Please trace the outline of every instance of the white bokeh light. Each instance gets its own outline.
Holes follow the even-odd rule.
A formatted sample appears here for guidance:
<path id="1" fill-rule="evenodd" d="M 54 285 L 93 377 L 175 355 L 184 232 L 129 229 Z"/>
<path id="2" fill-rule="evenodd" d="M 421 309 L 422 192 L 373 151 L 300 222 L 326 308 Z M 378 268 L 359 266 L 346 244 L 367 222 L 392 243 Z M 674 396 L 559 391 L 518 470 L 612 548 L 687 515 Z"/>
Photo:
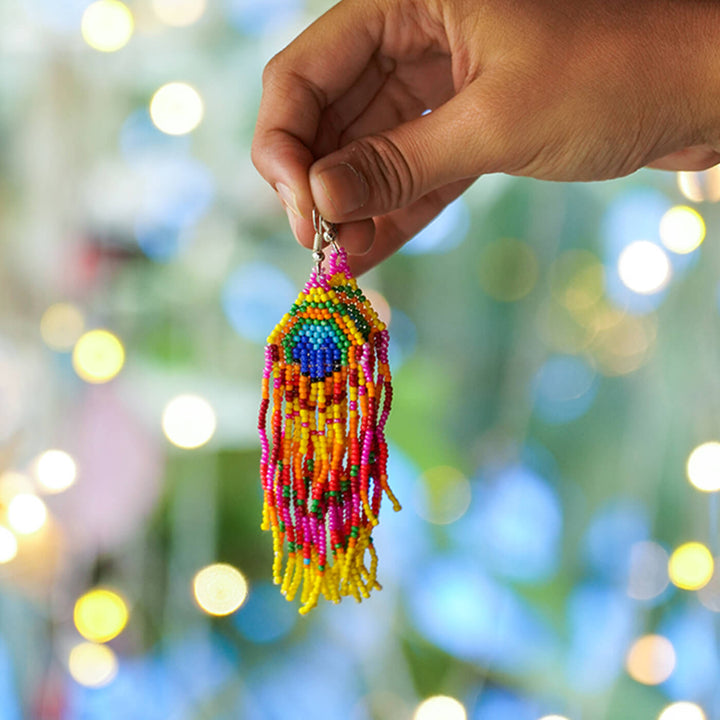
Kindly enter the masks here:
<path id="1" fill-rule="evenodd" d="M 672 273 L 671 265 L 666 253 L 661 247 L 649 241 L 639 240 L 628 245 L 621 253 L 618 262 L 618 273 L 624 285 L 634 292 L 641 294 L 652 294 L 660 291 L 668 284 Z"/>
<path id="2" fill-rule="evenodd" d="M 217 423 L 215 411 L 207 400 L 197 395 L 188 394 L 175 397 L 165 407 L 162 418 L 163 431 L 169 441 L 176 446 L 187 449 L 197 448 L 207 443 L 214 434 Z"/>

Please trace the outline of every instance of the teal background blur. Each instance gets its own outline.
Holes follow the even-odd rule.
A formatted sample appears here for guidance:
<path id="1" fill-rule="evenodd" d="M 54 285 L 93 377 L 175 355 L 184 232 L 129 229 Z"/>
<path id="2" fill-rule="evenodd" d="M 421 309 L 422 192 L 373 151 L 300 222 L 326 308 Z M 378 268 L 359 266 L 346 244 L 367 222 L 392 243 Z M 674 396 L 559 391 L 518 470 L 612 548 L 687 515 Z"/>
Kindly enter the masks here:
<path id="1" fill-rule="evenodd" d="M 0 718 L 51 720 L 339 720 L 535 720 L 553 714 L 573 720 L 653 720 L 675 701 L 696 703 L 666 713 L 664 720 L 720 718 L 720 663 L 717 644 L 720 577 L 696 592 L 676 588 L 667 580 L 667 557 L 682 543 L 698 540 L 718 556 L 717 498 L 690 485 L 685 466 L 693 447 L 720 438 L 720 359 L 718 289 L 720 261 L 717 172 L 685 176 L 683 196 L 676 175 L 644 170 L 620 181 L 580 185 L 551 184 L 501 176 L 485 176 L 397 255 L 359 280 L 390 324 L 395 400 L 389 424 L 391 485 L 405 508 L 396 515 L 387 503 L 375 535 L 384 590 L 363 603 L 324 604 L 303 619 L 271 583 L 270 535 L 260 532 L 257 420 L 264 339 L 294 299 L 311 269 L 310 254 L 293 241 L 283 209 L 249 162 L 263 64 L 329 5 L 321 2 L 212 0 L 197 21 L 181 28 L 164 21 L 161 0 L 129 2 L 135 28 L 126 46 L 107 54 L 89 47 L 80 31 L 86 0 L 2 0 L 0 18 L 0 471 L 23 473 L 50 512 L 40 531 L 18 537 L 18 555 L 0 567 Z M 115 588 L 131 610 L 127 627 L 107 644 L 117 665 L 99 687 L 90 687 L 69 670 L 70 652 L 82 639 L 72 619 L 76 599 L 95 586 Z M 42 339 L 41 321 L 50 305 L 71 302 L 89 328 L 107 328 L 123 342 L 127 359 L 118 376 L 105 383 L 86 383 L 74 369 L 71 347 L 55 350 Z M 666 211 L 677 204 L 694 206 L 707 224 L 707 241 L 688 254 L 660 251 L 667 285 L 646 295 L 629 289 L 619 273 L 621 253 L 638 240 L 663 248 L 658 228 Z M 208 443 L 194 450 L 175 448 L 163 434 L 161 418 L 169 400 L 186 392 L 204 397 L 214 409 L 218 426 Z M 214 561 L 232 564 L 248 579 L 248 597 L 236 612 L 216 619 L 203 612 L 192 593 L 195 573 Z M 154 126 L 148 107 L 158 87 L 173 81 L 191 84 L 203 99 L 203 120 L 188 134 L 172 136 Z M 655 687 L 632 678 L 627 655 L 636 639 L 650 633 L 667 637 L 674 650 L 669 677 Z M 49 448 L 62 448 L 77 461 L 77 481 L 63 493 L 46 493 L 33 478 L 34 458 Z M 465 708 L 433 713 L 418 704 L 433 695 L 452 696 Z M 0 524 L 6 525 L 14 486 L 0 475 Z M 628 277 L 652 280 L 657 253 L 630 267 Z"/>

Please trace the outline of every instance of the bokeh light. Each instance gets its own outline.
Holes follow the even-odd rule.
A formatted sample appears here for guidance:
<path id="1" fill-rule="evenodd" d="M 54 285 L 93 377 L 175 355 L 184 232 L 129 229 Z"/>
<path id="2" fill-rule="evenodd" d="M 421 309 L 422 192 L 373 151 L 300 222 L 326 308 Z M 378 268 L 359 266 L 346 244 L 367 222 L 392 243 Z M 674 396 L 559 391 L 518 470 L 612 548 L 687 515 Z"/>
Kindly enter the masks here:
<path id="1" fill-rule="evenodd" d="M 13 471 L 5 471 L 0 476 L 0 503 L 7 506 L 16 495 L 23 493 L 33 493 L 33 484 L 29 477 L 25 474 Z"/>
<path id="2" fill-rule="evenodd" d="M 72 677 L 78 684 L 92 688 L 100 688 L 112 682 L 118 673 L 118 660 L 112 649 L 105 645 L 89 642 L 82 642 L 72 648 L 69 655 L 68 662 L 69 671 Z"/>
<path id="3" fill-rule="evenodd" d="M 666 707 L 659 716 L 657 720 L 706 720 L 706 716 L 703 710 L 696 704 L 689 702 L 676 702 Z"/>
<path id="4" fill-rule="evenodd" d="M 689 455 L 686 468 L 688 478 L 691 484 L 699 490 L 706 492 L 714 492 L 720 490 L 720 442 L 710 441 L 697 446 Z"/>
<path id="5" fill-rule="evenodd" d="M 12 529 L 16 532 L 23 535 L 29 535 L 35 533 L 43 527 L 47 520 L 48 512 L 45 504 L 37 495 L 30 493 L 21 493 L 12 498 L 8 506 L 7 511 L 8 521 Z"/>
<path id="6" fill-rule="evenodd" d="M 126 601 L 115 591 L 105 588 L 94 588 L 78 598 L 75 604 L 73 617 L 78 632 L 87 640 L 101 643 L 109 641 L 121 633 L 127 624 L 129 617 L 129 611 Z"/>
<path id="7" fill-rule="evenodd" d="M 638 240 L 630 244 L 622 251 L 618 260 L 618 271 L 620 278 L 626 287 L 639 294 L 653 294 L 663 289 L 669 282 L 672 271 L 670 261 L 662 248 L 654 243 L 646 240 Z"/>
<path id="8" fill-rule="evenodd" d="M 7 528 L 3 526 L 0 526 L 0 564 L 4 564 L 10 562 L 16 557 L 18 550 L 18 543 L 14 534 Z"/>
<path id="9" fill-rule="evenodd" d="M 439 466 L 424 472 L 418 484 L 418 495 L 416 499 L 416 510 L 422 518 L 433 524 L 446 525 L 454 522 L 464 515 L 468 508 L 471 498 L 471 488 L 468 479 L 456 468 L 448 466 Z"/>
<path id="10" fill-rule="evenodd" d="M 162 417 L 162 426 L 164 434 L 170 442 L 178 447 L 189 449 L 194 449 L 206 444 L 212 437 L 216 429 L 217 423 L 215 411 L 207 400 L 197 395 L 185 394 L 173 398 L 165 407 Z"/>
<path id="11" fill-rule="evenodd" d="M 605 280 L 605 270 L 598 257 L 589 251 L 585 250 L 570 250 L 563 253 L 553 262 L 549 273 L 551 291 L 555 300 L 570 311 L 572 315 L 581 321 L 585 320 L 603 296 Z"/>
<path id="12" fill-rule="evenodd" d="M 713 575 L 714 565 L 713 557 L 706 546 L 698 542 L 690 542 L 682 545 L 673 552 L 669 561 L 668 570 L 671 581 L 679 588 L 689 590 L 698 590 L 707 584 Z"/>
<path id="13" fill-rule="evenodd" d="M 480 286 L 493 299 L 503 302 L 517 301 L 529 294 L 536 284 L 539 268 L 535 250 L 526 242 L 511 238 L 505 238 L 488 243 L 482 250 L 478 269 Z"/>
<path id="14" fill-rule="evenodd" d="M 44 452 L 38 457 L 35 463 L 35 474 L 38 482 L 43 489 L 50 493 L 58 493 L 67 489 L 75 482 L 77 475 L 77 467 L 75 461 L 67 452 L 56 449 L 52 449 Z"/>
<path id="15" fill-rule="evenodd" d="M 152 8 L 156 16 L 164 23 L 171 26 L 180 27 L 185 27 L 191 25 L 201 18 L 205 11 L 207 4 L 207 0 L 152 0 Z"/>
<path id="16" fill-rule="evenodd" d="M 640 541 L 631 546 L 627 591 L 630 598 L 646 601 L 655 599 L 665 591 L 670 582 L 668 572 L 669 555 L 665 549 L 657 543 L 652 541 Z"/>
<path id="17" fill-rule="evenodd" d="M 687 254 L 698 248 L 705 238 L 706 230 L 704 219 L 695 209 L 687 206 L 679 205 L 671 208 L 664 214 L 660 222 L 659 233 L 662 244 L 670 251 L 680 254 Z"/>
<path id="18" fill-rule="evenodd" d="M 467 235 L 470 225 L 470 214 L 464 199 L 459 198 L 446 206 L 432 221 L 401 248 L 400 253 L 412 255 L 445 253 L 461 244 Z"/>
<path id="19" fill-rule="evenodd" d="M 466 720 L 467 714 L 464 705 L 457 700 L 449 696 L 438 695 L 426 699 L 418 705 L 413 716 L 413 720 Z"/>
<path id="20" fill-rule="evenodd" d="M 127 44 L 133 32 L 134 24 L 132 13 L 126 5 L 118 0 L 98 0 L 88 6 L 82 17 L 81 32 L 85 41 L 90 47 L 103 52 L 113 52 L 119 50 Z"/>
<path id="21" fill-rule="evenodd" d="M 275 266 L 264 262 L 252 262 L 241 266 L 229 275 L 224 285 L 222 298 L 223 310 L 230 324 L 238 334 L 255 342 L 264 344 L 271 329 L 287 311 L 297 296 L 296 288 L 289 278 Z M 267 292 L 268 287 L 274 288 L 272 293 Z M 394 343 L 390 343 L 391 351 Z"/>
<path id="22" fill-rule="evenodd" d="M 540 720 L 567 720 L 569 719 L 564 716 L 556 715 L 546 715 L 539 719 Z"/>
<path id="23" fill-rule="evenodd" d="M 557 355 L 549 358 L 538 371 L 534 379 L 532 389 L 535 401 L 535 412 L 546 422 L 553 424 L 566 423 L 577 419 L 586 413 L 594 401 L 597 391 L 597 376 L 593 369 L 581 358 L 567 355 Z"/>
<path id="24" fill-rule="evenodd" d="M 248 593 L 248 584 L 242 573 L 233 566 L 223 563 L 216 563 L 201 569 L 195 576 L 193 583 L 194 596 L 199 606 L 209 615 L 222 616 L 233 613 L 244 603 Z"/>
<path id="25" fill-rule="evenodd" d="M 709 582 L 697 592 L 698 598 L 703 606 L 709 610 L 716 613 L 720 613 L 720 560 L 716 557 L 714 563 L 714 572 Z"/>
<path id="26" fill-rule="evenodd" d="M 703 171 L 680 171 L 677 175 L 677 182 L 680 192 L 689 200 L 696 202 L 716 202 L 720 200 L 720 166 L 715 166 Z"/>
<path id="27" fill-rule="evenodd" d="M 629 650 L 626 660 L 626 667 L 629 675 L 638 682 L 647 685 L 658 685 L 668 679 L 674 670 L 676 662 L 676 655 L 672 643 L 666 638 L 660 635 L 647 635 L 637 639 Z"/>
<path id="28" fill-rule="evenodd" d="M 150 115 L 155 126 L 164 133 L 171 135 L 183 135 L 191 132 L 199 126 L 204 114 L 204 106 L 203 101 L 196 89 L 187 83 L 179 82 L 171 82 L 159 88 L 153 96 L 150 102 Z"/>
<path id="29" fill-rule="evenodd" d="M 112 380 L 122 369 L 125 359 L 125 353 L 123 345 L 116 335 L 104 329 L 95 329 L 83 334 L 77 342 L 73 351 L 73 366 L 79 377 L 89 383 L 100 384 Z"/>
<path id="30" fill-rule="evenodd" d="M 51 349 L 61 352 L 70 351 L 83 332 L 85 322 L 84 315 L 78 307 L 70 303 L 54 303 L 46 309 L 41 319 L 40 328 L 41 335 L 44 341 Z"/>

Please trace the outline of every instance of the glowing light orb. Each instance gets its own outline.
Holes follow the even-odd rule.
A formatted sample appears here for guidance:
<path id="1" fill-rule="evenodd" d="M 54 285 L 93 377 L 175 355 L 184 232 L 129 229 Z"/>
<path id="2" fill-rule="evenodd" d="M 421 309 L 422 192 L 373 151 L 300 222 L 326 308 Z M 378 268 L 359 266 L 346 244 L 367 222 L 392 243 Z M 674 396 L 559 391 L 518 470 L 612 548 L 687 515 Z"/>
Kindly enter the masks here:
<path id="1" fill-rule="evenodd" d="M 27 535 L 35 533 L 42 528 L 46 521 L 48 514 L 46 505 L 40 498 L 33 494 L 29 493 L 21 493 L 12 498 L 8 506 L 7 511 L 8 522 L 13 530 L 22 535 Z"/>
<path id="2" fill-rule="evenodd" d="M 666 707 L 659 716 L 657 720 L 706 720 L 705 714 L 699 706 L 693 703 L 687 702 L 677 702 Z"/>
<path id="3" fill-rule="evenodd" d="M 646 635 L 635 641 L 628 653 L 626 660 L 626 667 L 629 675 L 637 682 L 648 685 L 657 685 L 668 679 L 674 670 L 676 662 L 676 655 L 672 643 L 665 637 L 658 635 Z"/>
<path id="4" fill-rule="evenodd" d="M 118 0 L 98 0 L 87 7 L 82 17 L 81 28 L 82 37 L 89 46 L 101 52 L 114 52 L 125 46 L 132 35 L 134 27 L 134 22 L 132 14 L 128 7 Z"/>
<path id="5" fill-rule="evenodd" d="M 686 206 L 675 206 L 668 210 L 661 219 L 659 231 L 662 244 L 669 250 L 678 254 L 686 254 L 695 250 L 704 240 L 706 233 L 706 227 L 703 217 L 693 208 Z"/>
<path id="6" fill-rule="evenodd" d="M 652 541 L 643 541 L 633 544 L 630 555 L 628 586 L 627 590 L 629 597 L 638 600 L 650 600 L 662 594 L 669 585 L 668 568 L 669 558 L 668 554 L 662 546 Z"/>
<path id="7" fill-rule="evenodd" d="M 623 284 L 631 290 L 639 294 L 651 294 L 661 291 L 668 283 L 671 276 L 671 264 L 664 250 L 659 246 L 649 241 L 640 240 L 631 243 L 621 252 L 618 262 L 618 273 Z"/>
<path id="8" fill-rule="evenodd" d="M 67 453 L 61 450 L 54 449 L 46 451 L 39 456 L 35 465 L 35 473 L 39 484 L 49 493 L 58 493 L 67 489 L 75 482 L 77 475 L 77 467 L 73 458 Z"/>
<path id="9" fill-rule="evenodd" d="M 153 96 L 150 103 L 150 112 L 151 118 L 156 127 L 163 132 L 170 135 L 183 135 L 191 132 L 201 123 L 204 113 L 204 105 L 201 97 L 195 88 L 185 83 L 179 82 L 171 82 L 158 89 Z"/>
<path id="10" fill-rule="evenodd" d="M 175 397 L 165 407 L 162 418 L 162 426 L 164 433 L 169 441 L 176 446 L 187 449 L 197 448 L 207 443 L 213 435 L 217 424 L 215 411 L 208 401 L 197 395 L 186 394 Z"/>
<path id="11" fill-rule="evenodd" d="M 200 19 L 206 10 L 207 0 L 152 0 L 152 8 L 156 16 L 165 24 L 176 27 L 183 27 L 188 26 Z"/>
<path id="12" fill-rule="evenodd" d="M 71 350 L 83 331 L 85 322 L 83 314 L 76 306 L 69 303 L 56 303 L 47 308 L 41 319 L 40 330 L 43 340 L 51 349 L 62 352 Z"/>
<path id="13" fill-rule="evenodd" d="M 490 243 L 482 250 L 479 268 L 479 279 L 482 289 L 493 299 L 503 302 L 513 302 L 521 299 L 531 292 L 536 283 L 538 275 L 538 261 L 535 251 L 528 243 L 515 239 L 501 239 Z"/>
<path id="14" fill-rule="evenodd" d="M 98 384 L 108 382 L 118 374 L 124 365 L 125 357 L 124 347 L 118 338 L 111 332 L 101 329 L 96 329 L 83 334 L 76 344 L 73 353 L 73 366 L 79 377 L 89 383 Z"/>
<path id="15" fill-rule="evenodd" d="M 668 570 L 671 581 L 679 588 L 689 590 L 698 590 L 706 585 L 712 577 L 714 568 L 714 561 L 709 549 L 699 542 L 689 542 L 678 547 L 672 554 L 669 561 Z"/>
<path id="16" fill-rule="evenodd" d="M 704 443 L 695 448 L 688 457 L 686 470 L 690 483 L 699 490 L 706 492 L 714 492 L 720 490 L 720 442 L 713 441 Z"/>
<path id="17" fill-rule="evenodd" d="M 109 684 L 116 676 L 118 669 L 117 657 L 111 648 L 105 645 L 88 642 L 82 642 L 71 649 L 68 660 L 68 667 L 71 675 L 76 682 L 84 686 L 96 688 Z"/>
<path id="18" fill-rule="evenodd" d="M 216 563 L 201 569 L 196 575 L 193 582 L 194 596 L 200 608 L 210 615 L 221 616 L 228 615 L 234 612 L 244 603 L 248 593 L 248 584 L 241 572 L 229 564 L 221 563 Z"/>
<path id="19" fill-rule="evenodd" d="M 108 641 L 120 634 L 127 624 L 129 616 L 128 608 L 124 599 L 117 593 L 111 590 L 102 588 L 95 588 L 82 595 L 75 603 L 73 618 L 79 633 L 86 639 L 94 642 L 103 643 Z"/>
<path id="20" fill-rule="evenodd" d="M 677 175 L 677 181 L 680 192 L 689 200 L 696 202 L 708 201 L 713 202 L 720 200 L 720 166 L 715 166 L 703 171 L 680 171 Z"/>
<path id="21" fill-rule="evenodd" d="M 18 544 L 15 536 L 7 527 L 0 526 L 0 564 L 4 564 L 10 562 L 16 557 L 18 549 Z"/>
<path id="22" fill-rule="evenodd" d="M 426 699 L 418 705 L 413 716 L 413 720 L 467 720 L 467 714 L 463 704 L 454 698 L 447 696 L 438 695 Z"/>
<path id="23" fill-rule="evenodd" d="M 568 720 L 566 717 L 558 715 L 548 715 L 538 719 L 541 720 Z"/>
<path id="24" fill-rule="evenodd" d="M 468 508 L 471 500 L 471 487 L 467 478 L 457 468 L 446 466 L 439 466 L 431 469 L 424 473 L 417 487 L 420 495 L 416 504 L 418 514 L 424 519 L 434 524 L 446 525 L 454 522 L 464 515 Z"/>

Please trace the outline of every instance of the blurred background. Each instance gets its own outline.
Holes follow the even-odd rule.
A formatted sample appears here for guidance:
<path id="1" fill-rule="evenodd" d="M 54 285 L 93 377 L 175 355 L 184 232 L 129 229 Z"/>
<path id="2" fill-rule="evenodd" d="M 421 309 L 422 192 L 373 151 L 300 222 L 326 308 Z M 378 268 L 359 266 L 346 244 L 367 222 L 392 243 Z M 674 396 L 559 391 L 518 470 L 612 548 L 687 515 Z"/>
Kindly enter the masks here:
<path id="1" fill-rule="evenodd" d="M 0 21 L 0 720 L 625 720 L 710 720 L 720 718 L 718 506 L 720 483 L 720 246 L 714 238 L 720 225 L 720 170 L 674 175 L 644 170 L 618 182 L 578 185 L 547 184 L 502 176 L 484 177 L 396 256 L 360 281 L 390 328 L 396 395 L 390 422 L 390 483 L 405 508 L 396 515 L 387 503 L 376 535 L 383 591 L 362 604 L 322 605 L 306 619 L 271 586 L 271 538 L 260 530 L 259 446 L 256 427 L 265 338 L 294 299 L 311 268 L 310 254 L 293 241 L 284 211 L 248 161 L 264 63 L 328 5 L 316 0 L 133 0 L 2 0 Z"/>

